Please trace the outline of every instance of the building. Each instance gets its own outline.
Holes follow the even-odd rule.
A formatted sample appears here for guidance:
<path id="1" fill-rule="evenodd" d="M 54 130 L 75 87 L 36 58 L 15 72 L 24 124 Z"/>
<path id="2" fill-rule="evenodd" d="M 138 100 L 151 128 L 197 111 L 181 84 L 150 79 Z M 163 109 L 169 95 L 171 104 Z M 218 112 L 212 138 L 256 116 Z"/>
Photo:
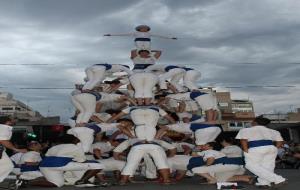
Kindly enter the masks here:
<path id="1" fill-rule="evenodd" d="M 253 103 L 249 100 L 235 100 L 231 99 L 231 95 L 230 92 L 216 92 L 216 95 L 220 112 L 221 112 L 221 121 L 223 128 L 224 131 L 237 131 L 241 129 L 242 128 L 250 126 L 251 121 L 255 118 L 255 114 L 253 106 Z"/>

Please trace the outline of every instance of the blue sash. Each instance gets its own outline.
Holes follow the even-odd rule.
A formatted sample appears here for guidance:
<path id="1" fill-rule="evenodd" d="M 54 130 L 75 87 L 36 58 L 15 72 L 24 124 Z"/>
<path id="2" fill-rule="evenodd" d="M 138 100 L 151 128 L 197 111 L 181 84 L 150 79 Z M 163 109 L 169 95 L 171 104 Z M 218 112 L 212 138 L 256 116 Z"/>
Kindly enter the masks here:
<path id="1" fill-rule="evenodd" d="M 235 157 L 231 158 L 227 157 L 221 157 L 223 158 L 216 159 L 214 162 L 214 164 L 232 165 L 243 165 L 245 164 L 244 159 L 243 157 Z"/>
<path id="2" fill-rule="evenodd" d="M 208 93 L 197 91 L 193 91 L 190 93 L 190 97 L 192 100 L 196 100 L 194 99 L 202 95 L 208 94 Z"/>
<path id="3" fill-rule="evenodd" d="M 249 141 L 248 144 L 249 148 L 257 147 L 264 146 L 273 145 L 273 144 L 272 140 L 257 140 L 255 141 Z"/>
<path id="4" fill-rule="evenodd" d="M 197 115 L 192 115 L 191 119 L 189 120 L 193 121 L 203 118 L 201 116 Z"/>
<path id="5" fill-rule="evenodd" d="M 40 166 L 41 167 L 62 167 L 66 165 L 71 162 L 73 158 L 67 157 L 61 157 L 51 156 L 47 156 L 41 161 Z"/>
<path id="6" fill-rule="evenodd" d="M 39 165 L 30 165 L 22 164 L 20 168 L 21 168 L 21 172 L 26 172 L 35 171 L 39 171 Z"/>
<path id="7" fill-rule="evenodd" d="M 133 70 L 143 70 L 150 66 L 151 65 L 153 64 L 135 64 Z"/>
<path id="8" fill-rule="evenodd" d="M 94 160 L 86 160 L 86 161 L 82 163 L 100 163 L 98 161 Z"/>
<path id="9" fill-rule="evenodd" d="M 186 71 L 194 70 L 195 69 L 184 67 L 183 69 Z"/>
<path id="10" fill-rule="evenodd" d="M 166 67 L 165 68 L 166 73 L 167 72 L 172 69 L 179 68 L 178 66 L 170 65 Z"/>
<path id="11" fill-rule="evenodd" d="M 91 91 L 87 92 L 84 93 L 88 93 L 94 95 L 96 97 L 96 101 L 99 101 L 102 97 L 102 95 L 98 92 Z"/>
<path id="12" fill-rule="evenodd" d="M 136 146 L 141 145 L 151 144 L 160 146 L 161 145 L 155 142 L 136 142 L 138 143 L 134 143 L 132 146 L 132 147 Z"/>
<path id="13" fill-rule="evenodd" d="M 158 107 L 154 107 L 140 106 L 135 106 L 137 107 L 132 107 L 130 110 L 130 112 L 133 111 L 137 109 L 151 109 L 155 111 L 159 112 L 159 108 Z"/>
<path id="14" fill-rule="evenodd" d="M 194 132 L 200 129 L 208 128 L 213 127 L 218 127 L 218 126 L 210 124 L 206 124 L 196 123 L 191 123 L 190 126 L 190 130 L 192 130 Z"/>
<path id="15" fill-rule="evenodd" d="M 135 38 L 134 42 L 135 41 L 151 41 L 151 39 L 149 38 Z"/>
<path id="16" fill-rule="evenodd" d="M 110 64 L 94 64 L 100 66 L 105 66 L 106 70 L 110 70 L 112 67 L 112 65 Z"/>
<path id="17" fill-rule="evenodd" d="M 101 132 L 101 128 L 97 125 L 92 123 L 90 124 L 86 124 L 85 127 L 89 128 L 93 130 L 94 130 L 95 135 L 96 134 L 100 132 Z"/>
<path id="18" fill-rule="evenodd" d="M 200 167 L 206 164 L 202 157 L 198 156 L 200 157 L 192 157 L 189 161 L 188 166 L 187 164 L 187 169 L 190 170 L 197 167 Z"/>

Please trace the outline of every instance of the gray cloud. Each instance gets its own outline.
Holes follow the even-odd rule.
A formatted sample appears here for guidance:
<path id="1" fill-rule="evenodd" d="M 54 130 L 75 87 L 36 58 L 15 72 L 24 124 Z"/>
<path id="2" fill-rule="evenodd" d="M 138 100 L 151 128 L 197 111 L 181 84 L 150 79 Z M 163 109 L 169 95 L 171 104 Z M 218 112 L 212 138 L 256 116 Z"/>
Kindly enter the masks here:
<path id="1" fill-rule="evenodd" d="M 133 39 L 124 37 L 102 37 L 106 33 L 132 32 L 137 24 L 147 24 L 151 26 L 153 33 L 162 34 L 179 37 L 177 41 L 158 39 L 153 39 L 153 48 L 162 49 L 164 53 L 158 63 L 186 65 L 199 69 L 202 73 L 202 78 L 199 84 L 203 86 L 208 85 L 219 86 L 221 90 L 230 90 L 234 97 L 248 98 L 253 99 L 257 113 L 268 112 L 276 109 L 289 110 L 291 104 L 300 107 L 298 99 L 300 93 L 299 86 L 299 64 L 290 64 L 300 62 L 299 46 L 300 38 L 300 2 L 293 0 L 256 0 L 240 1 L 236 0 L 220 1 L 215 0 L 209 1 L 200 0 L 188 1 L 166 0 L 148 1 L 128 0 L 124 1 L 116 0 L 105 1 L 93 0 L 26 0 L 20 1 L 0 1 L 0 56 L 1 64 L 50 64 L 48 65 L 30 65 L 24 66 L 0 65 L 0 86 L 7 87 L 0 90 L 7 90 L 15 94 L 19 98 L 46 115 L 61 115 L 65 118 L 71 114 L 72 107 L 68 98 L 69 90 L 21 90 L 20 87 L 72 87 L 74 83 L 82 82 L 85 67 L 92 64 L 102 62 L 130 64 L 129 55 L 130 50 L 133 46 Z M 246 85 L 295 85 L 295 88 L 246 88 Z M 241 86 L 245 88 L 226 89 L 225 86 Z"/>

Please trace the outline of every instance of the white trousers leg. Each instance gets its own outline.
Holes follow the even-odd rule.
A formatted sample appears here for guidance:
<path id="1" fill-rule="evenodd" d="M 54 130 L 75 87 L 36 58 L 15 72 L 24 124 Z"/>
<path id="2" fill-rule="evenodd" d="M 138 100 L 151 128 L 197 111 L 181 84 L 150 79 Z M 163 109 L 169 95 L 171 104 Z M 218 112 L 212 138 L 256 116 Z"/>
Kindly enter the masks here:
<path id="1" fill-rule="evenodd" d="M 221 132 L 221 129 L 218 127 L 207 127 L 209 128 L 200 129 L 195 131 L 195 144 L 198 145 L 203 145 L 209 142 L 211 142 L 215 141 L 215 140 Z"/>
<path id="2" fill-rule="evenodd" d="M 136 146 L 132 147 L 127 157 L 127 161 L 125 166 L 122 172 L 122 175 L 126 175 L 133 176 L 135 172 L 138 167 L 139 164 L 144 156 L 145 152 L 145 151 L 141 145 Z"/>
<path id="3" fill-rule="evenodd" d="M 157 178 L 157 169 L 153 161 L 149 155 L 150 154 L 146 154 L 144 155 L 145 171 L 145 177 L 148 179 L 153 179 Z"/>
<path id="4" fill-rule="evenodd" d="M 80 144 L 85 152 L 89 152 L 93 143 L 94 139 L 94 130 L 91 129 L 86 127 L 76 127 L 68 130 L 67 133 L 68 134 L 72 135 L 76 137 L 80 140 Z"/>
<path id="5" fill-rule="evenodd" d="M 177 90 L 181 90 L 182 90 L 182 86 L 180 85 L 179 84 L 180 79 L 182 78 L 184 73 L 185 73 L 185 70 L 178 68 L 174 68 L 163 74 L 159 77 L 159 84 L 161 89 L 167 89 L 167 83 L 165 81 L 169 79 L 171 79 L 171 84 L 175 86 Z M 179 86 L 179 89 L 178 88 Z"/>
<path id="6" fill-rule="evenodd" d="M 244 153 L 246 165 L 245 167 L 254 174 L 258 176 L 258 181 L 257 185 L 271 185 L 269 184 L 273 182 L 276 184 L 284 181 L 286 179 L 281 176 L 274 173 L 275 164 L 275 160 L 277 155 L 277 148 L 274 146 L 262 146 L 260 147 L 250 148 L 248 152 L 249 153 Z"/>
<path id="7" fill-rule="evenodd" d="M 136 73 L 134 74 L 130 77 L 130 81 L 135 91 L 134 97 L 137 98 L 152 98 L 153 96 L 153 89 L 155 85 L 158 81 L 158 77 L 155 74 L 151 73 L 144 72 L 140 73 Z"/>
<path id="8" fill-rule="evenodd" d="M 187 155 L 175 155 L 174 157 L 168 158 L 168 162 L 170 167 L 172 171 L 180 170 L 183 171 L 187 170 L 187 168 L 189 161 L 192 157 Z"/>
<path id="9" fill-rule="evenodd" d="M 88 80 L 83 87 L 83 90 L 92 90 L 98 83 L 102 82 L 105 78 L 106 67 L 104 66 L 98 65 L 94 65 L 90 67 L 89 67 L 85 70 Z"/>
<path id="10" fill-rule="evenodd" d="M 196 97 L 195 100 L 199 105 L 203 111 L 206 111 L 211 109 L 214 110 L 218 110 L 217 101 L 216 97 L 212 94 L 208 93 L 210 94 L 206 94 Z"/>
<path id="11" fill-rule="evenodd" d="M 98 160 L 102 165 L 103 163 L 104 168 L 103 171 L 122 171 L 122 170 L 124 167 L 126 163 L 124 162 L 126 161 L 115 160 L 114 158 L 110 158 L 108 159 L 104 159 Z"/>
<path id="12" fill-rule="evenodd" d="M 194 90 L 199 88 L 197 84 L 197 80 L 201 77 L 201 73 L 198 71 L 194 70 L 190 70 L 186 72 L 183 78 L 184 85 L 191 90 Z"/>
<path id="13" fill-rule="evenodd" d="M 79 94 L 75 95 L 72 97 L 74 102 L 76 102 L 77 103 L 73 105 L 81 112 L 77 115 L 76 123 L 87 123 L 92 115 L 94 114 L 96 106 L 96 98 L 94 95 L 87 93 L 81 93 L 83 94 Z M 81 106 L 78 106 L 79 105 Z"/>
<path id="14" fill-rule="evenodd" d="M 4 181 L 4 180 L 14 168 L 14 166 L 12 162 L 8 156 L 7 155 L 5 151 L 2 154 L 2 158 L 0 160 L 0 183 Z"/>

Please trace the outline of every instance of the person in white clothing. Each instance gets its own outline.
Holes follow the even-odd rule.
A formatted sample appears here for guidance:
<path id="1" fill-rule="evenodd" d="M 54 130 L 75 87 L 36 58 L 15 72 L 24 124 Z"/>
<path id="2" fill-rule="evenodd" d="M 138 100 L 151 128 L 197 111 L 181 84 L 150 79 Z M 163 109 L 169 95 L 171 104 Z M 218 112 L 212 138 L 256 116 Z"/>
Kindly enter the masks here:
<path id="1" fill-rule="evenodd" d="M 184 86 L 188 88 L 190 91 L 197 90 L 199 89 L 199 85 L 198 87 L 197 82 L 201 76 L 201 73 L 198 71 L 192 68 L 186 67 L 182 67 L 182 69 L 184 69 L 186 71 L 184 75 L 183 80 Z"/>
<path id="2" fill-rule="evenodd" d="M 152 50 L 152 52 L 151 52 L 147 50 L 132 50 L 131 54 L 131 58 L 134 64 L 134 66 L 133 71 L 135 73 L 131 75 L 129 79 L 132 87 L 133 87 L 134 91 L 134 98 L 136 98 L 138 103 L 138 105 L 149 105 L 154 96 L 153 93 L 153 89 L 156 84 L 158 81 L 158 77 L 153 73 L 145 70 L 148 66 L 153 65 L 154 65 L 156 61 L 161 55 L 161 51 L 156 51 Z"/>
<path id="3" fill-rule="evenodd" d="M 9 174 L 13 170 L 14 166 L 14 165 L 6 153 L 5 147 L 12 150 L 16 152 L 20 152 L 24 153 L 28 150 L 24 149 L 17 149 L 10 141 L 10 139 L 12 135 L 12 129 L 14 124 L 14 120 L 7 116 L 0 116 L 0 167 L 0 183 L 4 181 L 4 180 Z"/>
<path id="4" fill-rule="evenodd" d="M 282 146 L 283 140 L 280 133 L 278 131 L 264 127 L 271 123 L 269 119 L 259 116 L 254 119 L 250 128 L 245 128 L 240 130 L 235 139 L 239 139 L 241 142 L 242 148 L 244 152 L 245 160 L 246 164 L 245 167 L 254 174 L 258 176 L 256 186 L 269 187 L 273 184 L 276 186 L 280 186 L 286 183 L 286 179 L 281 176 L 274 173 L 275 161 L 279 147 Z M 272 145 L 275 141 L 276 146 Z"/>
<path id="5" fill-rule="evenodd" d="M 149 26 L 145 25 L 140 25 L 135 28 L 136 32 L 131 33 L 113 34 L 106 34 L 103 36 L 131 36 L 135 38 L 135 45 L 138 50 L 151 50 L 151 37 L 157 37 L 165 39 L 171 39 L 175 40 L 178 38 L 174 37 L 171 37 L 159 35 L 153 34 L 149 32 L 151 29 Z"/>
<path id="6" fill-rule="evenodd" d="M 115 64 L 110 64 L 104 63 L 102 64 L 97 64 L 87 67 L 85 71 L 88 81 L 85 83 L 82 89 L 82 90 L 86 91 L 87 90 L 91 90 L 97 85 L 103 81 L 107 75 L 111 73 L 124 71 L 125 72 L 129 75 L 133 73 L 132 72 L 129 67 L 130 66 L 125 65 Z"/>

